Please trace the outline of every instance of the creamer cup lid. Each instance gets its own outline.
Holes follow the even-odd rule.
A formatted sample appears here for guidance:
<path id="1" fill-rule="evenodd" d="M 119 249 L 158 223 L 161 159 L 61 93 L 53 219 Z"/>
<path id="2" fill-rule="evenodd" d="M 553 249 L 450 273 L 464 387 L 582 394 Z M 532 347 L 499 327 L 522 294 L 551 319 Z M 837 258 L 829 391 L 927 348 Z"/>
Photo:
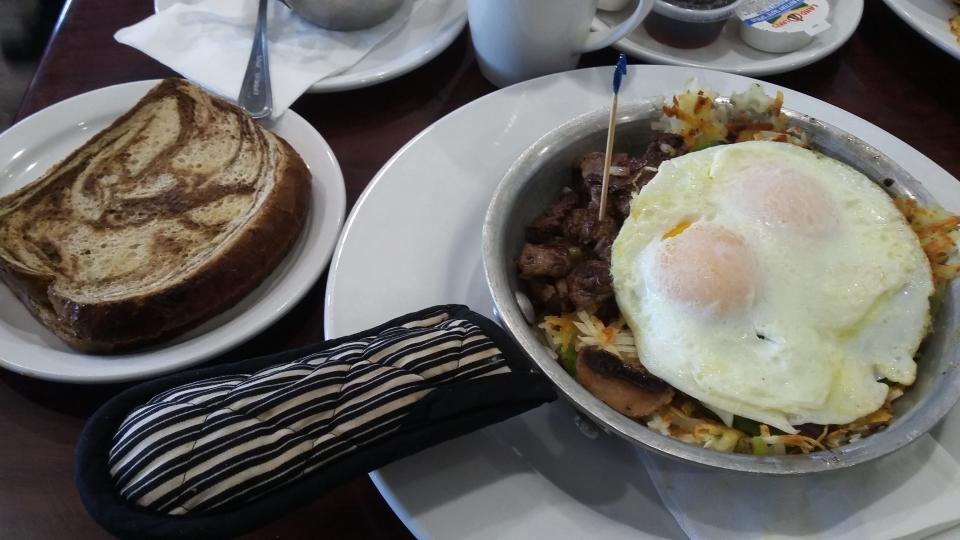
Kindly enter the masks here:
<path id="1" fill-rule="evenodd" d="M 827 20 L 829 12 L 829 3 L 825 0 L 745 0 L 738 8 L 736 12 L 738 18 L 746 25 L 754 29 L 770 32 L 785 33 L 803 32 L 811 37 L 831 27 Z"/>

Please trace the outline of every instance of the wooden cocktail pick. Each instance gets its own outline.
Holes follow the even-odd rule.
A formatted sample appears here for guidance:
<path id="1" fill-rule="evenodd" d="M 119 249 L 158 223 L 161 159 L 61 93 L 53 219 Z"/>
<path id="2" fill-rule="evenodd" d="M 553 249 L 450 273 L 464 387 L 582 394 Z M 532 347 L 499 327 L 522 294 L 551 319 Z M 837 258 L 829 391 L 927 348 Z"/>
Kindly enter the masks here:
<path id="1" fill-rule="evenodd" d="M 625 55 L 621 53 L 616 64 L 613 79 L 613 98 L 610 111 L 603 172 L 600 205 L 598 217 L 598 222 L 604 219 L 606 211 L 610 169 L 613 153 L 613 145 L 615 136 L 616 122 L 616 117 L 618 105 L 618 94 L 620 87 L 622 78 L 627 72 Z"/>

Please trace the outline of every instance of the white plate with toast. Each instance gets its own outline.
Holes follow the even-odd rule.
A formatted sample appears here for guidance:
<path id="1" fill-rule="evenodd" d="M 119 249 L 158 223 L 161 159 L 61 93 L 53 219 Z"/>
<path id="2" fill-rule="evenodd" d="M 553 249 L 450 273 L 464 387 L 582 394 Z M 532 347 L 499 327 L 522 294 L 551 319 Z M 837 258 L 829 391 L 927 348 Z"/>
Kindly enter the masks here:
<path id="1" fill-rule="evenodd" d="M 346 204 L 342 173 L 330 147 L 312 126 L 295 112 L 287 111 L 282 117 L 264 126 L 284 139 L 299 152 L 311 173 L 311 204 L 306 223 L 290 252 L 261 284 L 234 306 L 189 331 L 161 344 L 129 353 L 107 355 L 90 355 L 71 349 L 35 319 L 9 288 L 0 284 L 0 366 L 31 377 L 73 383 L 102 383 L 140 379 L 185 368 L 225 351 L 251 337 L 281 317 L 307 293 L 325 268 L 342 225 Z M 107 87 L 76 96 L 38 112 L 0 134 L 0 196 L 8 194 L 36 180 L 47 170 L 135 105 L 159 81 L 141 81 Z"/>

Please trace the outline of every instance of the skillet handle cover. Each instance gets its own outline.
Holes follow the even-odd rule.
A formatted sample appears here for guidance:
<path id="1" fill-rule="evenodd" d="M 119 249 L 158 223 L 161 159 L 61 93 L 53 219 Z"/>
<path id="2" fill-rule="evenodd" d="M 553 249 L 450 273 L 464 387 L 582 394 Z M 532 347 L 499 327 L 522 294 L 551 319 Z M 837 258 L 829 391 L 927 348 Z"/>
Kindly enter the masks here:
<path id="1" fill-rule="evenodd" d="M 101 407 L 87 422 L 76 449 L 75 480 L 85 507 L 97 522 L 118 537 L 155 538 L 215 538 L 236 536 L 270 521 L 319 495 L 322 491 L 425 448 L 529 410 L 556 398 L 552 384 L 534 369 L 522 351 L 495 323 L 461 305 L 444 305 L 406 315 L 369 330 L 294 351 L 176 374 L 131 387 Z"/>

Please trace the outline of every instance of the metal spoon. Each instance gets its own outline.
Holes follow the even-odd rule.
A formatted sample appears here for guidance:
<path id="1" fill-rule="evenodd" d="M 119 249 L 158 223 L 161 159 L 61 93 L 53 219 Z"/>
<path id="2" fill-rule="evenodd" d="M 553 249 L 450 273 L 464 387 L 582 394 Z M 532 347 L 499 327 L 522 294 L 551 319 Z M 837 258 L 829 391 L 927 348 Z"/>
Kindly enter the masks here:
<path id="1" fill-rule="evenodd" d="M 267 25 L 267 6 L 268 0 L 259 0 L 257 22 L 251 51 L 237 103 L 254 118 L 258 119 L 268 117 L 272 111 L 272 98 L 269 69 L 266 29 Z"/>

